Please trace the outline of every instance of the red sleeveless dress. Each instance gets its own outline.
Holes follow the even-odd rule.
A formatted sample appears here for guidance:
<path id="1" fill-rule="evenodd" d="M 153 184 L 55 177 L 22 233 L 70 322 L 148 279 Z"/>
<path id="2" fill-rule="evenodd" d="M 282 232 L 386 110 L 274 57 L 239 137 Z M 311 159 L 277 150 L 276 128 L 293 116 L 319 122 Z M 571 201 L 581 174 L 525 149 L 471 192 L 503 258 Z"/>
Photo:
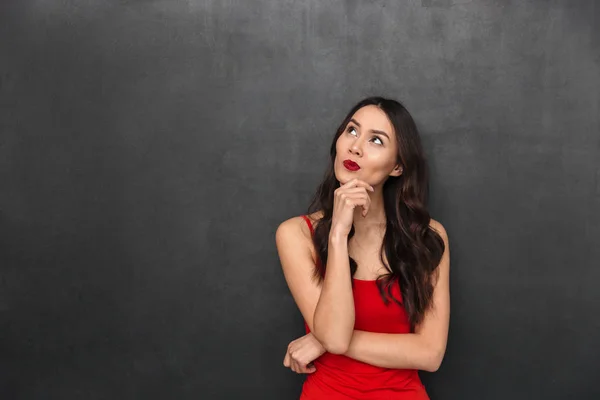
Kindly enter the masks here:
<path id="1" fill-rule="evenodd" d="M 342 355 L 325 353 L 313 362 L 317 370 L 311 374 L 307 374 L 303 387 L 300 400 L 348 400 L 352 399 L 377 400 L 430 400 L 416 370 L 382 368 L 361 362 Z M 394 302 L 384 303 L 379 292 L 376 281 L 353 279 L 353 288 L 355 311 L 355 329 L 363 331 L 400 334 L 411 332 L 407 314 L 404 308 Z M 400 289 L 396 284 L 392 292 L 395 298 L 401 299 Z M 302 215 L 309 227 L 312 235 L 314 234 L 313 227 L 307 216 Z M 305 323 L 306 333 L 310 332 L 308 325 Z"/>

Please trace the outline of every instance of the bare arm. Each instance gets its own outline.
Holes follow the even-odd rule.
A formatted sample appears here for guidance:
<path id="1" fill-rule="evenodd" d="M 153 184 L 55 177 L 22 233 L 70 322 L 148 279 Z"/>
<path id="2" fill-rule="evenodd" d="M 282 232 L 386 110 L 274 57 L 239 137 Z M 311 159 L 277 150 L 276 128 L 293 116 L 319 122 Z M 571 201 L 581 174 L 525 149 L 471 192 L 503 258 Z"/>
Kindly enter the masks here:
<path id="1" fill-rule="evenodd" d="M 353 331 L 350 343 L 345 355 L 351 358 L 373 365 L 390 368 L 410 368 L 432 371 L 437 370 L 445 352 L 449 320 L 449 251 L 447 235 L 441 224 L 432 221 L 432 225 L 440 234 L 444 240 L 446 249 L 439 266 L 440 272 L 434 290 L 433 308 L 427 313 L 423 322 L 418 326 L 413 334 L 386 334 L 358 331 Z M 304 221 L 293 217 L 280 225 L 276 234 L 277 246 L 285 277 L 291 292 L 310 330 L 314 333 L 313 318 L 322 289 L 312 279 L 312 272 L 315 265 L 310 248 L 311 244 L 310 233 L 303 232 Z M 322 344 L 321 338 L 316 335 L 317 340 Z M 327 346 L 322 346 L 328 351 Z"/>
<path id="2" fill-rule="evenodd" d="M 449 273 L 449 246 L 446 232 L 442 225 L 433 220 L 431 226 L 440 234 L 445 244 L 445 250 L 439 265 L 439 275 L 434 287 L 433 306 L 425 315 L 423 322 L 416 327 L 414 334 L 388 334 L 358 331 L 354 332 L 349 348 L 345 355 L 349 357 L 372 365 L 389 368 L 408 369 L 419 369 L 433 372 L 438 369 L 442 361 L 446 348 L 449 322 L 450 308 Z"/>
<path id="3" fill-rule="evenodd" d="M 348 252 L 347 236 L 332 234 L 329 239 L 327 266 L 318 302 L 314 312 L 314 329 L 313 333 L 329 353 L 341 354 L 347 351 L 353 332 L 355 320 L 355 313 Z"/>
<path id="4" fill-rule="evenodd" d="M 348 349 L 348 345 L 343 342 L 349 343 L 353 332 L 354 322 L 354 306 L 347 243 L 347 238 L 342 235 L 331 235 L 329 246 L 327 266 L 323 283 L 320 287 L 312 278 L 315 263 L 310 249 L 311 239 L 304 230 L 305 222 L 297 218 L 293 218 L 282 223 L 278 228 L 276 234 L 277 247 L 285 278 L 292 294 L 311 332 L 328 352 L 336 354 L 344 353 Z"/>
<path id="5" fill-rule="evenodd" d="M 368 213 L 371 201 L 368 192 L 373 192 L 374 188 L 367 183 L 355 178 L 338 187 L 334 192 L 332 219 L 328 240 L 328 250 L 326 270 L 321 288 L 311 289 L 312 297 L 309 304 L 315 304 L 314 308 L 300 305 L 297 297 L 304 297 L 298 293 L 306 291 L 305 286 L 313 284 L 307 281 L 306 271 L 311 270 L 310 277 L 315 264 L 308 256 L 306 250 L 291 249 L 299 243 L 295 238 L 304 237 L 304 245 L 310 250 L 312 243 L 311 235 L 306 236 L 304 231 L 298 232 L 298 223 L 295 218 L 289 228 L 286 220 L 278 229 L 276 236 L 277 246 L 285 276 L 291 291 L 314 335 L 329 353 L 340 354 L 347 352 L 352 337 L 355 320 L 354 303 L 348 251 L 348 236 L 351 231 L 357 206 L 361 208 L 363 217 Z"/>

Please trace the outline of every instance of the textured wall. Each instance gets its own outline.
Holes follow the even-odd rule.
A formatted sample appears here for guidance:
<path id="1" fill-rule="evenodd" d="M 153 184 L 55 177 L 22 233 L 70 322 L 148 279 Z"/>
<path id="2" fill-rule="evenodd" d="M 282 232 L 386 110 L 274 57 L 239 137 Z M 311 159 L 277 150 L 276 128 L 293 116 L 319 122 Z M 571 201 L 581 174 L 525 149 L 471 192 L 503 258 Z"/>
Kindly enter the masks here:
<path id="1" fill-rule="evenodd" d="M 403 101 L 419 124 L 432 169 L 431 212 L 448 229 L 452 250 L 452 315 L 447 355 L 439 372 L 422 375 L 433 399 L 600 399 L 597 374 L 600 303 L 600 7 L 596 1 L 261 1 L 5 0 L 0 7 L 0 392 L 5 399 L 227 399 L 294 399 L 303 379 L 281 366 L 287 343 L 302 334 L 302 321 L 282 277 L 273 237 L 279 222 L 304 212 L 325 168 L 331 136 L 350 106 L 366 95 L 384 95 Z"/>

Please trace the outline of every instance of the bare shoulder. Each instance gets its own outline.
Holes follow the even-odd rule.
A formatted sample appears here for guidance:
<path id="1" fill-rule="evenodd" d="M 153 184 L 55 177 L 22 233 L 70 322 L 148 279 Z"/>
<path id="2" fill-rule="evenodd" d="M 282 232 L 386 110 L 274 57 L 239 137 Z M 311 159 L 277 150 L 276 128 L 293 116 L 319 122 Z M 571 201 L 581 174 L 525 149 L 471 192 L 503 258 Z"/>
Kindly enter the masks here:
<path id="1" fill-rule="evenodd" d="M 286 281 L 295 302 L 312 332 L 313 328 L 313 317 L 320 294 L 320 284 L 315 278 L 316 259 L 312 237 L 307 221 L 301 216 L 296 216 L 281 222 L 276 231 L 276 244 L 281 266 Z M 314 215 L 308 215 L 309 219 L 319 218 Z"/>
<path id="2" fill-rule="evenodd" d="M 448 235 L 443 225 L 438 221 L 431 218 L 430 220 L 430 224 L 429 226 L 440 235 L 446 245 L 448 244 Z"/>
<path id="3" fill-rule="evenodd" d="M 302 216 L 295 216 L 280 223 L 276 231 L 276 245 L 280 254 L 291 251 L 295 253 L 302 251 L 307 251 L 313 260 L 316 254 L 312 238 L 312 234 L 306 222 Z M 314 229 L 317 226 L 318 222 L 322 216 L 322 212 L 317 212 L 306 216 L 311 220 Z"/>
<path id="4" fill-rule="evenodd" d="M 284 221 L 280 223 L 276 231 L 276 240 L 278 245 L 283 241 L 294 240 L 303 239 L 301 238 L 310 239 L 311 232 L 307 225 L 302 216 L 295 216 Z"/>
<path id="5" fill-rule="evenodd" d="M 278 226 L 277 231 L 277 235 L 284 235 L 297 234 L 302 233 L 305 238 L 311 239 L 311 234 L 310 229 L 302 216 L 295 216 L 284 221 Z M 321 211 L 306 215 L 312 223 L 313 229 L 316 228 L 319 222 L 322 217 L 322 211 Z"/>

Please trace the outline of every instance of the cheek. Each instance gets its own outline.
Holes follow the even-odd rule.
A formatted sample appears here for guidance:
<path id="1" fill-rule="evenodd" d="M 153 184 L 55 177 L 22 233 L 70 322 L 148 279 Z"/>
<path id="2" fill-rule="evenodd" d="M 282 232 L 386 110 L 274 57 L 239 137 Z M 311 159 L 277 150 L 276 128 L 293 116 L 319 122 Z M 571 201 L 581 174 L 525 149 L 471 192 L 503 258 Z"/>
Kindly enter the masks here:
<path id="1" fill-rule="evenodd" d="M 369 156 L 368 163 L 371 168 L 375 171 L 379 172 L 379 171 L 383 174 L 387 174 L 395 165 L 395 157 L 387 153 L 379 152 L 372 152 Z"/>
<path id="2" fill-rule="evenodd" d="M 368 154 L 368 158 L 369 164 L 373 166 L 375 168 L 385 168 L 389 163 L 389 156 L 387 153 L 380 151 L 370 151 Z"/>
<path id="3" fill-rule="evenodd" d="M 342 135 L 336 142 L 336 157 L 338 157 L 340 155 L 346 154 L 346 151 L 347 147 Z"/>

